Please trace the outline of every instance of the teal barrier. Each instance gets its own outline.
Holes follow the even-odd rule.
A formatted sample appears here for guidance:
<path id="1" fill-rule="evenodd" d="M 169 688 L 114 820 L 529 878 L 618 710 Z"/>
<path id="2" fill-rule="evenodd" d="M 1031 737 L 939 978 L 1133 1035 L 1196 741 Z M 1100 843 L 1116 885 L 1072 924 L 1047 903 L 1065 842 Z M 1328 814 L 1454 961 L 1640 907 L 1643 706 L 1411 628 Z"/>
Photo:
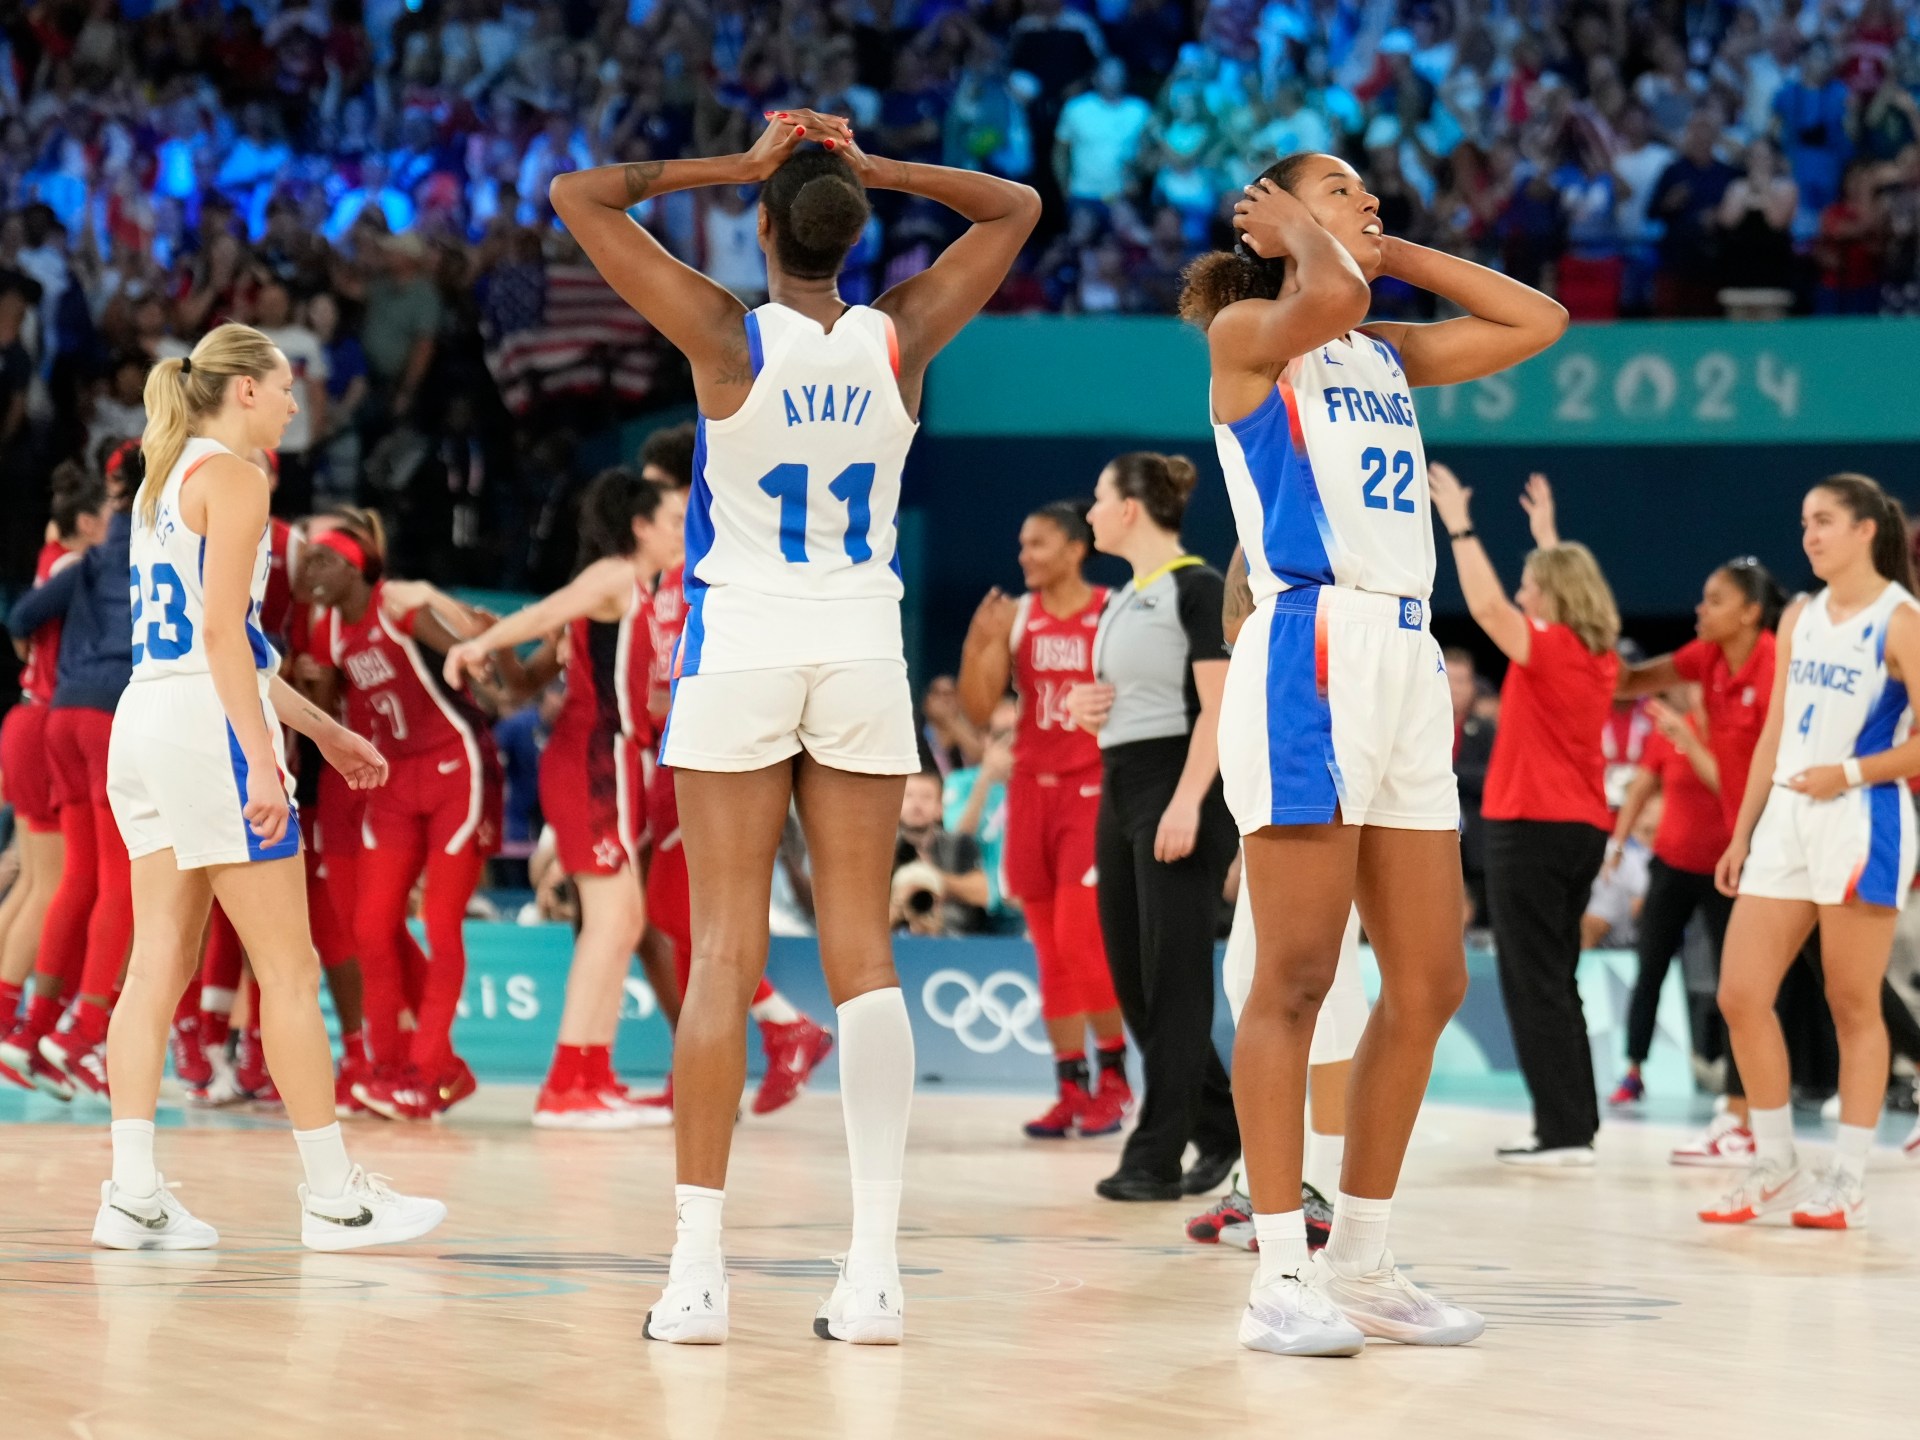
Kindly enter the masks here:
<path id="1" fill-rule="evenodd" d="M 1041 1017 L 1032 948 L 1022 939 L 899 939 L 894 950 L 914 1027 L 922 1083 L 1044 1091 L 1052 1082 L 1051 1057 Z M 468 923 L 469 974 L 455 1029 L 455 1045 L 483 1080 L 535 1081 L 544 1075 L 556 1040 L 573 937 L 563 925 L 520 926 Z M 1470 950 L 1468 997 L 1440 1042 L 1435 1077 L 1457 1081 L 1513 1072 L 1516 1068 L 1491 954 Z M 1580 981 L 1599 1081 L 1610 1086 L 1622 1062 L 1626 1008 L 1636 963 L 1627 952 L 1595 951 L 1583 958 Z M 630 1078 L 664 1074 L 670 1062 L 671 1037 L 652 990 L 636 975 L 628 979 L 616 1063 Z M 1662 994 L 1656 1043 L 1645 1073 L 1650 1088 L 1667 1095 L 1689 1094 L 1688 1025 L 1681 967 L 1674 966 Z M 832 1026 L 832 1014 L 813 940 L 775 939 L 768 975 L 797 1005 Z M 1216 1005 L 1215 1042 L 1230 1055 L 1232 1034 L 1224 997 Z M 1363 951 L 1363 970 L 1369 995 L 1378 994 L 1378 976 L 1370 952 Z M 822 1084 L 838 1083 L 832 1060 L 819 1073 Z M 751 1071 L 762 1068 L 758 1041 L 750 1045 Z"/>
<path id="2" fill-rule="evenodd" d="M 1920 387 L 1920 321 L 1869 318 L 1759 322 L 1638 322 L 1576 326 L 1551 350 L 1511 372 L 1461 386 L 1416 392 L 1423 433 L 1431 444 L 1562 445 L 1764 444 L 1775 441 L 1900 441 L 1920 437 L 1920 412 L 1910 398 Z M 1145 437 L 1192 442 L 1208 440 L 1206 342 L 1191 328 L 1165 317 L 987 317 L 972 322 L 931 368 L 926 421 L 929 434 L 944 437 L 1071 436 Z"/>

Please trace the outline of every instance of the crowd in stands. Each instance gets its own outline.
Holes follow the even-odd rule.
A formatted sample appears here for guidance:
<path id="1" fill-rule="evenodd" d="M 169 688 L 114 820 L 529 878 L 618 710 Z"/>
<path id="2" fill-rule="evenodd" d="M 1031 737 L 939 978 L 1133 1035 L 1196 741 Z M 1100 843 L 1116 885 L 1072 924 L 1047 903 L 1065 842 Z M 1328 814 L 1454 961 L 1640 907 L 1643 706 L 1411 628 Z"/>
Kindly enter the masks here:
<path id="1" fill-rule="evenodd" d="M 546 6 L 511 0 L 48 0 L 0 4 L 0 464 L 28 476 L 139 428 L 139 367 L 230 317 L 275 330 L 302 366 L 309 421 L 290 442 L 292 488 L 331 498 L 356 490 L 402 512 L 416 568 L 545 581 L 565 565 L 550 477 L 575 467 L 568 439 L 640 405 L 683 395 L 678 367 L 607 293 L 554 222 L 545 193 L 553 175 L 580 166 L 744 149 L 767 109 L 808 105 L 847 114 L 875 152 L 990 170 L 1036 184 L 1049 210 L 995 309 L 1170 313 L 1186 261 L 1221 241 L 1237 189 L 1279 154 L 1334 149 L 1361 165 L 1391 232 L 1476 256 L 1556 291 L 1576 315 L 1903 311 L 1920 307 L 1920 6 L 1888 0 L 1778 0 L 1674 6 L 1631 0 L 899 0 L 581 0 Z M 635 210 L 671 249 L 747 297 L 764 290 L 751 194 L 712 190 L 658 197 Z M 950 215 L 889 193 L 851 260 L 842 291 L 856 302 L 925 266 L 949 236 Z M 12 568 L 30 552 L 40 516 L 9 524 Z M 1378 302 L 1389 313 L 1418 303 L 1386 280 Z"/>

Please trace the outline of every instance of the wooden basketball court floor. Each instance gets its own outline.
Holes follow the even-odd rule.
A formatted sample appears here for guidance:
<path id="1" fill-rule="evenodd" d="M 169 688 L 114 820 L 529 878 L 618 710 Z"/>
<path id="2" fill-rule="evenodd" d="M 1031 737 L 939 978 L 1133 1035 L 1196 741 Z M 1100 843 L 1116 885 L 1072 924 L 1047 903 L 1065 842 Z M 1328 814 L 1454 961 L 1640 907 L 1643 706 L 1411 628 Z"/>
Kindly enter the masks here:
<path id="1" fill-rule="evenodd" d="M 1496 1165 L 1491 1149 L 1524 1128 L 1511 1110 L 1430 1103 L 1422 1118 L 1395 1218 L 1395 1251 L 1417 1279 L 1486 1312 L 1490 1329 L 1472 1348 L 1432 1351 L 1375 1344 L 1352 1360 L 1288 1360 L 1241 1350 L 1233 1337 L 1254 1257 L 1185 1241 L 1181 1222 L 1197 1205 L 1120 1205 L 1096 1200 L 1089 1187 L 1112 1166 L 1118 1141 L 1042 1144 L 1018 1136 L 1030 1097 L 924 1094 L 918 1099 L 903 1216 L 909 1342 L 895 1351 L 819 1342 L 809 1324 L 845 1235 L 845 1167 L 836 1097 L 809 1094 L 784 1114 L 741 1127 L 728 1207 L 733 1339 L 720 1349 L 672 1348 L 640 1337 L 671 1244 L 671 1132 L 574 1136 L 527 1127 L 530 1091 L 493 1086 L 438 1127 L 351 1126 L 356 1158 L 452 1205 L 450 1221 L 428 1241 L 391 1251 L 325 1256 L 297 1246 L 294 1153 L 279 1119 L 196 1114 L 160 1134 L 161 1161 L 192 1208 L 224 1232 L 219 1252 L 170 1256 L 95 1252 L 86 1242 L 109 1151 L 101 1109 L 60 1115 L 48 1101 L 9 1099 L 0 1131 L 0 1434 L 8 1440 L 410 1436 L 442 1440 L 558 1440 L 562 1437 L 881 1437 L 1458 1436 L 1912 1436 L 1920 1315 L 1920 1169 L 1882 1147 L 1871 1175 L 1874 1229 L 1847 1235 L 1703 1228 L 1692 1209 L 1726 1183 L 1723 1172 L 1679 1172 L 1663 1162 L 1680 1126 L 1609 1124 L 1595 1171 L 1517 1172 Z"/>

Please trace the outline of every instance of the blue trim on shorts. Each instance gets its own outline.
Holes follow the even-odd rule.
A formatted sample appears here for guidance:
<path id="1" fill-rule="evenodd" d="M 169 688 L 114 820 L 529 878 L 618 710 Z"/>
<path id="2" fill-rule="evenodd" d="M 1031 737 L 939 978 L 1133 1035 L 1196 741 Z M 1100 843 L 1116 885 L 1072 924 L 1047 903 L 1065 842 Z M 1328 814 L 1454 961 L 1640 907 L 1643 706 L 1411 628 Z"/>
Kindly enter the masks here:
<path id="1" fill-rule="evenodd" d="M 290 803 L 287 829 L 281 841 L 271 846 L 265 844 L 243 815 L 250 769 L 230 721 L 226 726 L 230 763 L 235 780 L 241 809 L 241 829 L 247 844 L 249 861 L 263 861 L 289 858 L 299 854 L 300 830 L 297 810 Z"/>
<path id="2" fill-rule="evenodd" d="M 1333 744 L 1329 698 L 1319 690 L 1317 672 L 1318 587 L 1307 586 L 1277 594 L 1269 630 L 1266 673 L 1267 739 L 1271 802 L 1270 823 L 1278 825 L 1322 824 L 1334 821 L 1341 795 Z"/>
<path id="3" fill-rule="evenodd" d="M 1867 856 L 1854 891 L 1855 897 L 1865 903 L 1897 909 L 1903 904 L 1898 885 L 1901 853 L 1901 798 L 1899 784 L 1888 783 L 1874 786 L 1868 790 L 1869 838 Z"/>

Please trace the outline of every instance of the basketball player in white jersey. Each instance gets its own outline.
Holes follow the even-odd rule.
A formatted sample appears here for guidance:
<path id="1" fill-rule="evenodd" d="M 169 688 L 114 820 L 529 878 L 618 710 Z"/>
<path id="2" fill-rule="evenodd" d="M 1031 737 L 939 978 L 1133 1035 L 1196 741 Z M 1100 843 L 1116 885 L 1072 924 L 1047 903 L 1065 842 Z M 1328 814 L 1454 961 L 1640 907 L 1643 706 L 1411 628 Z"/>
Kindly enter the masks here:
<path id="1" fill-rule="evenodd" d="M 1368 1335 L 1417 1344 L 1463 1344 L 1482 1331 L 1478 1314 L 1431 1299 L 1399 1275 L 1385 1246 L 1389 1205 L 1440 1033 L 1465 991 L 1457 791 L 1451 770 L 1452 714 L 1441 654 L 1428 629 L 1434 546 L 1413 386 L 1457 383 L 1503 369 L 1547 348 L 1565 329 L 1558 303 L 1499 273 L 1381 233 L 1377 204 L 1351 166 L 1333 156 L 1300 153 L 1270 166 L 1236 207 L 1237 248 L 1192 266 L 1180 309 L 1208 335 L 1215 435 L 1247 564 L 1251 613 L 1233 653 L 1221 714 L 1221 762 L 1227 798 L 1241 830 L 1258 946 L 1253 980 L 1237 1033 L 1234 1082 L 1261 1261 L 1239 1335 L 1247 1347 L 1291 1354 L 1356 1354 Z M 1355 900 L 1381 966 L 1382 989 L 1353 1060 L 1342 1176 L 1329 1245 L 1309 1262 L 1300 1209 L 1303 1113 L 1310 1042 Z M 1364 325 L 1372 278 L 1384 274 L 1435 293 L 1467 313 L 1442 323 Z"/>
<path id="2" fill-rule="evenodd" d="M 1885 1093 L 1890 1049 L 1880 999 L 1897 920 L 1916 870 L 1915 816 L 1905 780 L 1920 771 L 1920 737 L 1910 738 L 1910 690 L 1920 682 L 1920 611 L 1912 592 L 1907 529 L 1900 507 L 1871 478 L 1841 473 L 1814 486 L 1802 504 L 1803 548 L 1824 589 L 1791 605 L 1782 619 L 1773 695 L 1733 835 L 1715 875 L 1722 893 L 1738 895 L 1727 932 L 1718 998 L 1747 1093 L 1756 1159 L 1746 1178 L 1700 1218 L 1712 1224 L 1791 1219 L 1801 1229 L 1858 1229 L 1866 1222 L 1864 1171 Z M 1835 1156 L 1817 1180 L 1804 1172 L 1793 1140 L 1788 1056 L 1774 1006 L 1782 978 L 1817 922 L 1827 996 L 1840 1049 L 1840 1119 Z"/>
<path id="3" fill-rule="evenodd" d="M 867 157 L 842 118 L 800 111 L 777 114 L 746 155 L 607 167 L 558 177 L 550 190 L 556 210 L 611 285 L 691 361 L 700 417 L 687 523 L 686 614 L 661 760 L 673 769 L 690 878 L 694 958 L 675 1043 L 678 1232 L 666 1291 L 647 1319 L 649 1337 L 684 1343 L 718 1343 L 727 1337 L 727 1293 L 719 1225 L 731 1136 L 745 1077 L 744 1015 L 766 961 L 771 877 L 789 802 L 796 803 L 811 855 L 823 969 L 838 1008 L 841 1086 L 854 1193 L 853 1238 L 834 1291 L 813 1322 L 816 1335 L 858 1343 L 897 1344 L 904 1332 L 895 1237 L 914 1060 L 910 1024 L 891 959 L 887 895 L 905 775 L 919 768 L 900 628 L 896 522 L 902 465 L 914 434 L 927 363 L 994 294 L 1040 213 L 1033 190 L 983 174 Z M 644 199 L 693 186 L 763 184 L 758 221 L 772 301 L 750 312 L 727 290 L 677 262 L 626 214 Z M 846 306 L 834 280 L 869 217 L 865 187 L 901 190 L 948 206 L 973 223 L 932 266 L 867 306 Z"/>
<path id="4" fill-rule="evenodd" d="M 239 934 L 259 983 L 262 1039 L 300 1151 L 307 1183 L 299 1187 L 303 1244 L 331 1252 L 414 1239 L 436 1227 L 447 1213 L 441 1202 L 401 1196 L 348 1160 L 335 1115 L 332 1057 L 317 999 L 319 966 L 309 930 L 299 825 L 281 758 L 283 722 L 306 734 L 355 789 L 383 784 L 387 769 L 377 750 L 305 701 L 276 675 L 278 659 L 259 626 L 269 566 L 268 478 L 240 456 L 276 445 L 295 408 L 289 361 L 259 331 L 230 323 L 208 333 L 187 358 L 160 360 L 145 386 L 147 472 L 135 503 L 130 546 L 132 675 L 115 713 L 108 760 L 108 794 L 131 859 L 135 930 L 128 975 L 109 1030 L 107 1059 L 113 1110 L 112 1165 L 93 1232 L 94 1243 L 116 1249 L 205 1249 L 217 1244 L 217 1232 L 187 1212 L 154 1168 L 152 1123 L 171 1019 L 185 986 L 197 971 L 210 904 L 216 898 Z"/>

